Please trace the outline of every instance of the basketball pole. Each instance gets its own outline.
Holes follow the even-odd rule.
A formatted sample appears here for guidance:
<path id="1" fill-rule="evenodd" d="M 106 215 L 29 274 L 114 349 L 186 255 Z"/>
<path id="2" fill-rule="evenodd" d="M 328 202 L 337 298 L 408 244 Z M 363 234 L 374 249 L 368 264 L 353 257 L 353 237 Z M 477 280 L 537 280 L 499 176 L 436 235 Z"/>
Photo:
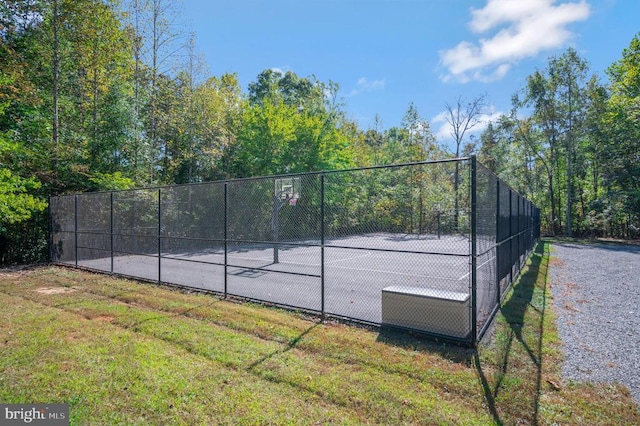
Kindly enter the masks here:
<path id="1" fill-rule="evenodd" d="M 272 220 L 273 242 L 273 263 L 275 264 L 279 263 L 279 211 L 289 198 L 287 197 L 284 201 L 280 198 L 284 191 L 281 191 L 274 195 L 273 205 Z"/>
<path id="2" fill-rule="evenodd" d="M 273 238 L 273 263 L 275 264 L 279 263 L 279 249 L 278 245 L 279 237 L 279 211 L 282 205 L 279 199 L 280 193 L 274 195 L 273 208 L 272 218 Z"/>

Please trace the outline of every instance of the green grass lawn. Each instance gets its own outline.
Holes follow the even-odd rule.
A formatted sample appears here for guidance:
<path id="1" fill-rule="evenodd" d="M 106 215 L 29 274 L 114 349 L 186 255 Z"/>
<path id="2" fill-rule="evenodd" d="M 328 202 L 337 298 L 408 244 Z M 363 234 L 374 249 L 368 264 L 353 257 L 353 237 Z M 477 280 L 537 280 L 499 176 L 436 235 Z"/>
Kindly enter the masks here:
<path id="1" fill-rule="evenodd" d="M 640 414 L 627 389 L 618 386 L 564 383 L 559 374 L 562 359 L 561 344 L 556 333 L 547 282 L 548 245 L 540 244 L 520 282 L 513 288 L 499 313 L 493 335 L 478 351 L 432 343 L 409 336 L 320 321 L 284 310 L 222 300 L 210 295 L 190 294 L 172 289 L 57 267 L 46 267 L 0 272 L 0 403 L 70 403 L 71 424 L 251 424 L 464 424 L 640 424 Z"/>

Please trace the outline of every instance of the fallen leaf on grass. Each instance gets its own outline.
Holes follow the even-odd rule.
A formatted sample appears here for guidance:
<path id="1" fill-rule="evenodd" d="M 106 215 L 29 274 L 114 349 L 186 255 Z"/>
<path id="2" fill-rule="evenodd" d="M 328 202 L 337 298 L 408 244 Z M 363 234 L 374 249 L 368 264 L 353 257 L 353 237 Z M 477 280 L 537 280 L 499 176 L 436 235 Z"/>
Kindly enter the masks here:
<path id="1" fill-rule="evenodd" d="M 567 310 L 576 312 L 580 312 L 580 310 L 576 308 L 575 307 L 568 304 L 565 304 L 564 307 Z"/>
<path id="2" fill-rule="evenodd" d="M 547 383 L 551 386 L 552 389 L 556 391 L 560 391 L 561 388 L 559 384 L 554 381 L 547 379 Z"/>

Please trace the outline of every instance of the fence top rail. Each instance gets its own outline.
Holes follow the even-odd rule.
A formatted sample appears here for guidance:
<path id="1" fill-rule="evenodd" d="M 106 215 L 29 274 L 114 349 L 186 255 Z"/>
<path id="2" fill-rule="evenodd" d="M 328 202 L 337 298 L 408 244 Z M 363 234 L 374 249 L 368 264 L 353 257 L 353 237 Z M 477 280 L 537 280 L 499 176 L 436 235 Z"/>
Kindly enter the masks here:
<path id="1" fill-rule="evenodd" d="M 485 173 L 491 175 L 491 176 L 499 181 L 501 186 L 505 186 L 507 189 L 516 194 L 528 202 L 535 206 L 535 205 L 532 200 L 530 200 L 525 196 L 521 194 L 502 178 L 499 177 L 496 173 L 489 169 L 483 164 L 479 162 L 478 161 L 478 165 L 482 166 L 483 170 L 482 173 Z"/>
<path id="2" fill-rule="evenodd" d="M 162 189 L 183 187 L 204 185 L 219 184 L 257 180 L 272 179 L 289 177 L 323 175 L 382 169 L 390 169 L 432 164 L 451 163 L 469 161 L 471 157 L 458 157 L 454 158 L 422 161 L 362 167 L 343 169 L 314 171 L 285 174 L 280 174 L 228 179 L 212 181 L 177 184 L 155 185 L 117 190 L 107 190 L 66 194 L 49 197 L 52 198 L 64 198 L 87 194 L 100 194 L 117 193 L 135 191 L 148 191 Z"/>

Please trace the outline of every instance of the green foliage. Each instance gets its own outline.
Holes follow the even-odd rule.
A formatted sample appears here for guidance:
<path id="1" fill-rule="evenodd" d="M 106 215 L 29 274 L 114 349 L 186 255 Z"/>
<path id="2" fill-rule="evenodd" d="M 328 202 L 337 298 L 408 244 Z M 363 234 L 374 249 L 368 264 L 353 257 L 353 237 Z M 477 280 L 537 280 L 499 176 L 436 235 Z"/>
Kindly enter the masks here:
<path id="1" fill-rule="evenodd" d="M 45 201 L 33 195 L 33 192 L 40 188 L 40 183 L 33 178 L 26 179 L 14 174 L 8 169 L 4 168 L 0 168 L 0 232 L 4 232 L 6 224 L 13 224 L 25 221 L 31 218 L 34 213 L 44 210 L 47 205 Z"/>
<path id="2" fill-rule="evenodd" d="M 595 75 L 589 77 L 587 63 L 571 48 L 562 55 L 550 58 L 547 69 L 535 72 L 528 78 L 526 87 L 513 98 L 514 109 L 510 115 L 502 117 L 483 132 L 479 157 L 489 168 L 508 181 L 514 189 L 532 199 L 541 209 L 543 232 L 568 235 L 634 237 L 640 227 L 637 190 L 640 180 L 640 160 L 638 156 L 639 122 L 637 118 L 638 68 L 638 37 L 610 69 L 611 83 L 609 87 L 603 86 Z"/>
<path id="3" fill-rule="evenodd" d="M 25 178 L 16 173 L 9 168 L 16 159 L 23 156 L 24 152 L 18 143 L 10 139 L 6 134 L 0 133 L 0 235 L 7 231 L 6 226 L 30 220 L 35 213 L 42 211 L 46 208 L 46 202 L 36 195 L 41 186 L 40 182 L 34 177 Z M 14 81 L 8 76 L 0 71 L 0 87 L 6 88 Z M 10 104 L 9 100 L 0 103 L 0 117 L 4 115 L 5 111 Z"/>
<path id="4" fill-rule="evenodd" d="M 179 29 L 171 27 L 169 2 L 68 0 L 55 1 L 11 0 L 0 5 L 0 162 L 4 200 L 2 223 L 11 224 L 17 242 L 25 221 L 39 220 L 42 200 L 51 195 L 93 190 L 122 189 L 138 186 L 209 181 L 228 178 L 420 161 L 451 156 L 436 141 L 426 120 L 421 118 L 414 104 L 410 103 L 400 126 L 383 129 L 379 118 L 372 129 L 363 130 L 345 114 L 337 83 L 268 69 L 260 73 L 243 94 L 236 75 L 208 76 L 195 51 L 192 38 L 184 63 L 168 65 L 177 58 L 171 46 L 177 46 Z M 543 223 L 549 231 L 634 236 L 640 226 L 639 165 L 640 122 L 638 111 L 640 41 L 637 35 L 618 61 L 609 67 L 610 86 L 604 87 L 595 76 L 588 78 L 586 63 L 572 50 L 550 59 L 548 69 L 532 74 L 513 108 L 530 107 L 531 115 L 511 114 L 490 126 L 482 137 L 481 160 L 542 208 Z M 367 206 L 350 206 L 346 215 L 364 217 L 371 208 L 390 225 L 404 204 L 379 196 L 380 190 L 368 187 L 374 197 Z M 418 189 L 415 175 L 403 199 Z M 419 194 L 422 201 L 433 195 Z M 395 224 L 408 229 L 413 225 Z"/>
<path id="5" fill-rule="evenodd" d="M 121 172 L 118 171 L 111 174 L 105 173 L 101 173 L 97 172 L 91 177 L 88 179 L 96 186 L 90 189 L 101 190 L 124 190 L 133 188 L 135 186 L 135 182 L 131 179 L 127 177 L 123 176 Z"/>
<path id="6" fill-rule="evenodd" d="M 339 115 L 326 106 L 321 83 L 310 86 L 309 79 L 304 83 L 294 74 L 289 72 L 282 79 L 280 74 L 268 70 L 259 75 L 259 84 L 251 86 L 249 99 L 254 101 L 243 110 L 236 144 L 230 148 L 230 172 L 232 176 L 239 177 L 346 168 L 354 165 L 352 151 L 342 130 Z"/>
<path id="7" fill-rule="evenodd" d="M 637 190 L 640 186 L 640 34 L 634 37 L 628 48 L 624 49 L 621 59 L 610 66 L 607 71 L 611 81 L 610 91 L 611 91 L 603 121 L 607 139 L 605 144 L 599 152 L 604 168 L 604 183 L 608 190 L 606 195 L 609 199 L 616 200 L 621 208 L 615 208 L 616 204 L 611 205 L 618 215 L 626 213 L 634 218 L 636 223 L 640 220 L 640 194 Z"/>

